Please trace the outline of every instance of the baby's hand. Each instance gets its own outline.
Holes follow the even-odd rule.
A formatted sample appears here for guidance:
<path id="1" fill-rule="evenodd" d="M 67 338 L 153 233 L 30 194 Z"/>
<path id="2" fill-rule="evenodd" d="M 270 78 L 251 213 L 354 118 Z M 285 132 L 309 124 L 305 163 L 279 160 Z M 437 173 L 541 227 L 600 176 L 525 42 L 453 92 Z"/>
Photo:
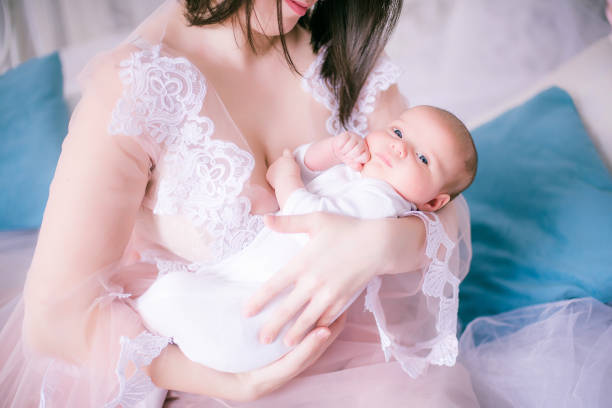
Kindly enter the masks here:
<path id="1" fill-rule="evenodd" d="M 300 169 L 289 149 L 285 149 L 282 155 L 269 166 L 266 174 L 266 178 L 270 185 L 276 189 L 280 182 L 294 178 L 301 179 Z"/>
<path id="2" fill-rule="evenodd" d="M 365 163 L 370 159 L 370 155 L 368 147 L 363 138 L 351 132 L 344 132 L 334 137 L 332 143 L 334 153 L 339 160 L 353 169 L 357 171 L 360 171 Z"/>

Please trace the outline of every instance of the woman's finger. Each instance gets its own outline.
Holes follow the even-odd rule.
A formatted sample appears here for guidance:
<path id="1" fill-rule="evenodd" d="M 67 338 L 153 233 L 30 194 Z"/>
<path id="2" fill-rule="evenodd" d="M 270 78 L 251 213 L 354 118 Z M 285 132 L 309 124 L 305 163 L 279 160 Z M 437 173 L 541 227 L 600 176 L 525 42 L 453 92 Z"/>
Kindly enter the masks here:
<path id="1" fill-rule="evenodd" d="M 348 301 L 342 300 L 338 300 L 319 315 L 319 320 L 314 323 L 318 326 L 328 326 L 334 321 L 333 319 L 340 313 L 343 308 L 347 305 Z"/>
<path id="2" fill-rule="evenodd" d="M 268 393 L 278 388 L 302 372 L 318 359 L 343 330 L 346 320 L 346 313 L 344 313 L 330 327 L 320 327 L 313 330 L 292 350 L 284 356 L 275 362 L 265 367 L 250 372 L 251 378 L 255 378 L 258 384 L 258 394 L 263 395 Z"/>
<path id="3" fill-rule="evenodd" d="M 297 285 L 291 293 L 282 301 L 280 305 L 276 306 L 274 311 L 268 322 L 264 325 L 260 331 L 260 341 L 265 344 L 269 344 L 277 338 L 278 334 L 281 330 L 303 307 L 310 299 L 314 288 L 309 288 L 302 285 Z"/>
<path id="4" fill-rule="evenodd" d="M 287 346 L 292 346 L 300 342 L 300 341 L 304 336 L 315 324 L 320 317 L 321 317 L 328 307 L 328 302 L 321 297 L 316 297 L 310 301 L 310 302 L 304 311 L 300 315 L 299 317 L 285 336 L 284 341 Z"/>
<path id="5" fill-rule="evenodd" d="M 295 282 L 297 271 L 295 268 L 289 268 L 285 267 L 267 281 L 257 290 L 255 294 L 250 297 L 244 306 L 243 311 L 243 315 L 246 317 L 250 317 L 259 313 L 263 307 L 284 290 Z"/>
<path id="6" fill-rule="evenodd" d="M 329 346 L 332 333 L 330 328 L 324 327 L 313 330 L 299 345 L 275 362 L 267 366 L 248 373 L 253 383 L 254 393 L 257 398 L 271 392 L 285 384 L 299 374 L 316 360 L 326 349 Z"/>

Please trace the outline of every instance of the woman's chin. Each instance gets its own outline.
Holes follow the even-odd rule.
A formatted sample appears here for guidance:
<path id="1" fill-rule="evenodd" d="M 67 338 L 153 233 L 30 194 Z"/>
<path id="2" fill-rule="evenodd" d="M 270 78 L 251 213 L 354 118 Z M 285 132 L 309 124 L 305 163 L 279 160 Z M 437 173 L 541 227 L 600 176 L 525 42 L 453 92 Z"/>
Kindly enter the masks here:
<path id="1" fill-rule="evenodd" d="M 252 23 L 252 28 L 253 32 L 258 34 L 263 35 L 269 38 L 280 37 L 280 32 L 276 19 L 267 24 L 260 24 L 256 21 Z M 289 17 L 283 17 L 283 33 L 287 34 L 293 30 L 296 26 L 299 19 L 299 17 L 287 16 Z"/>

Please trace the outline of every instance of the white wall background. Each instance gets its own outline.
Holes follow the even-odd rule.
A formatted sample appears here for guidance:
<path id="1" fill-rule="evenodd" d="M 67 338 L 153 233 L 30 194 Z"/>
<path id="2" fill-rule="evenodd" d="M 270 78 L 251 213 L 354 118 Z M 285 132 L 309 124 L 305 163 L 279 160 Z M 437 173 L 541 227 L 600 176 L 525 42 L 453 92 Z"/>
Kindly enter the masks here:
<path id="1" fill-rule="evenodd" d="M 605 18 L 605 0 L 405 0 L 401 21 L 388 48 L 389 53 L 405 72 L 399 86 L 412 104 L 432 104 L 447 108 L 468 121 L 495 104 L 521 90 L 597 39 L 607 34 L 610 28 Z M 67 92 L 72 94 L 77 86 L 71 81 L 83 63 L 98 50 L 112 46 L 164 0 L 0 0 L 0 44 L 4 44 L 5 58 L 0 47 L 0 73 L 28 58 L 45 54 L 60 48 L 64 49 L 64 55 L 70 63 L 66 68 Z"/>
<path id="2" fill-rule="evenodd" d="M 43 55 L 63 47 L 86 42 L 109 34 L 127 32 L 133 28 L 160 4 L 163 0 L 0 0 L 6 19 L 0 18 L 1 24 L 9 26 L 10 36 L 2 38 L 1 43 L 8 44 L 10 56 L 1 62 L 0 69 L 5 69 L 31 57 Z M 0 31 L 0 36 L 7 29 L 3 27 Z"/>

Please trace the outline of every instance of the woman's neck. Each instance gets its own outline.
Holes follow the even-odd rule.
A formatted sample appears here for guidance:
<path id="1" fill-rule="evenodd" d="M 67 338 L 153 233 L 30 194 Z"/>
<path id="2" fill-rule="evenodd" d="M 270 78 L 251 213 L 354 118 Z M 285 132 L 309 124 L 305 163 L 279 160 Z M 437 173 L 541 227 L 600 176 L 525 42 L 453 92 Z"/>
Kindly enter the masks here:
<path id="1" fill-rule="evenodd" d="M 204 26 L 189 26 L 182 9 L 178 8 L 174 19 L 175 24 L 172 30 L 179 35 L 178 40 L 183 47 L 187 47 L 193 50 L 206 50 L 206 54 L 210 57 L 231 65 L 235 67 L 249 67 L 270 57 L 282 56 L 282 50 L 279 36 L 268 37 L 252 29 L 253 43 L 255 50 L 251 47 L 245 30 L 242 26 L 239 19 L 245 19 L 241 16 L 237 16 L 233 21 L 228 20 L 222 23 Z M 285 35 L 289 47 L 294 42 L 299 30 L 295 29 Z"/>

